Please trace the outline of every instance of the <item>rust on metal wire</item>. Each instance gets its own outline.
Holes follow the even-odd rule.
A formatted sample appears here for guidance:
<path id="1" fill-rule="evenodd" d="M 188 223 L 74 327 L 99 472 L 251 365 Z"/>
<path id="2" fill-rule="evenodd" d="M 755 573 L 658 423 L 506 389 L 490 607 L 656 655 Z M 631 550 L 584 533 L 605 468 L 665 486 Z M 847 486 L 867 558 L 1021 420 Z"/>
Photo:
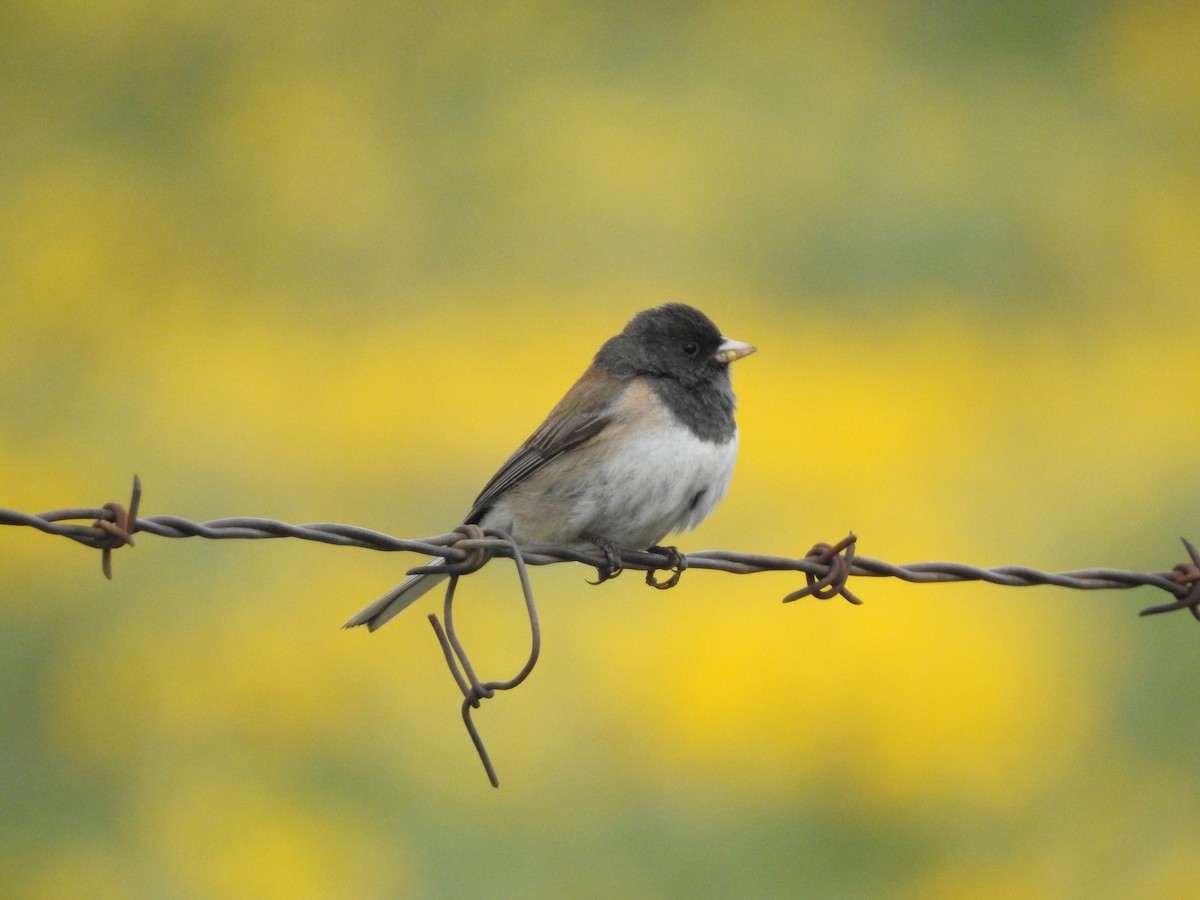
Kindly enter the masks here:
<path id="1" fill-rule="evenodd" d="M 815 545 L 804 557 L 819 566 L 824 567 L 825 571 L 806 571 L 806 587 L 785 596 L 783 602 L 790 602 L 809 596 L 822 600 L 840 596 L 853 605 L 861 605 L 862 601 L 846 587 L 855 553 L 857 536 L 852 532 L 835 545 L 822 542 Z"/>
<path id="2" fill-rule="evenodd" d="M 1146 608 L 1139 612 L 1141 616 L 1155 615 L 1187 608 L 1195 620 L 1200 621 L 1200 554 L 1195 545 L 1186 539 L 1181 539 L 1190 557 L 1190 562 L 1177 564 L 1173 569 L 1170 578 L 1186 592 L 1171 603 Z"/>
<path id="3" fill-rule="evenodd" d="M 104 536 L 97 545 L 102 551 L 102 571 L 107 579 L 112 580 L 111 554 L 113 550 L 123 546 L 133 546 L 135 542 L 133 535 L 137 529 L 137 515 L 141 494 L 141 481 L 135 474 L 130 502 L 128 508 L 119 503 L 111 502 L 104 505 L 103 509 L 108 512 L 110 518 L 98 517 L 93 523 L 93 527 L 103 532 Z"/>

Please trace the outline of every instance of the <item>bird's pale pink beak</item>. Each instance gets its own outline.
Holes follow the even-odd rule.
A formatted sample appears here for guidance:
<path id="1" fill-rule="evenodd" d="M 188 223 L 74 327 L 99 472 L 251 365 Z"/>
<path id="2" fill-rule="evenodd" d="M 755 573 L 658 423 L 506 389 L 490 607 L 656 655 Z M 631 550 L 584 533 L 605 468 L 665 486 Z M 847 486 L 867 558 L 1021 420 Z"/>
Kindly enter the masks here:
<path id="1" fill-rule="evenodd" d="M 756 351 L 756 347 L 749 344 L 723 337 L 722 342 L 717 349 L 715 356 L 718 361 L 725 364 L 731 363 Z"/>

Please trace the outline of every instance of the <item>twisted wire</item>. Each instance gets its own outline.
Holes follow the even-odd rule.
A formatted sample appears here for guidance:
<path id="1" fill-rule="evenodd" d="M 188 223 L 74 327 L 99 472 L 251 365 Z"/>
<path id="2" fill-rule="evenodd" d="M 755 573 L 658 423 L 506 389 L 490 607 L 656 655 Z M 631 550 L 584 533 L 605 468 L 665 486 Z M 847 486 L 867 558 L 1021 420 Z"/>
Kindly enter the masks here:
<path id="1" fill-rule="evenodd" d="M 620 551 L 622 567 L 647 572 L 676 569 L 681 561 L 686 568 L 744 574 L 794 570 L 827 582 L 821 587 L 788 595 L 788 601 L 803 593 L 824 598 L 827 586 L 855 577 L 893 578 L 912 583 L 937 583 L 979 581 L 1005 586 L 1048 585 L 1071 589 L 1098 590 L 1152 587 L 1171 593 L 1174 604 L 1187 599 L 1200 575 L 1200 561 L 1191 542 L 1182 541 L 1192 560 L 1169 571 L 1145 572 L 1099 567 L 1052 573 L 1026 566 L 1010 565 L 986 568 L 947 560 L 897 564 L 854 554 L 855 540 L 853 534 L 836 545 L 820 544 L 804 557 L 795 558 L 719 549 L 696 551 L 674 557 L 666 549 Z M 477 553 L 514 559 L 517 545 L 500 536 L 457 531 L 416 539 L 404 539 L 362 527 L 335 523 L 291 524 L 261 517 L 229 517 L 200 522 L 173 515 L 137 516 L 142 486 L 137 478 L 128 508 L 113 502 L 99 508 L 70 508 L 35 514 L 0 508 L 0 525 L 26 526 L 107 551 L 134 542 L 134 534 L 144 533 L 166 538 L 245 539 L 289 538 L 382 551 L 408 551 L 461 564 Z M 553 545 L 532 544 L 519 547 L 524 565 L 539 566 L 574 561 L 599 568 L 607 560 L 599 551 Z M 833 580 L 829 579 L 831 564 L 843 570 Z M 79 520 L 93 520 L 91 525 L 79 524 Z"/>

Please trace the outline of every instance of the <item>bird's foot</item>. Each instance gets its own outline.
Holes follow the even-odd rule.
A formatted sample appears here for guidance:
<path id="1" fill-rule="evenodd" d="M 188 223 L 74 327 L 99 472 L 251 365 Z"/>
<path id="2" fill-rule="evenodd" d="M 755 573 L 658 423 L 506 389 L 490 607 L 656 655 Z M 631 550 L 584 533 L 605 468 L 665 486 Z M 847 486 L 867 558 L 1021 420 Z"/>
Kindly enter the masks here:
<path id="1" fill-rule="evenodd" d="M 686 557 L 674 546 L 660 546 L 656 545 L 648 548 L 647 552 L 660 554 L 666 556 L 668 560 L 667 570 L 671 571 L 672 575 L 665 582 L 659 582 L 655 576 L 655 570 L 646 571 L 646 583 L 651 586 L 663 590 L 672 588 L 678 584 L 681 575 L 688 565 Z"/>
<path id="2" fill-rule="evenodd" d="M 597 567 L 598 577 L 596 581 L 589 581 L 590 584 L 597 585 L 620 575 L 623 570 L 620 557 L 620 548 L 613 542 L 597 535 L 584 535 L 585 539 L 595 544 L 604 557 L 605 561 Z"/>

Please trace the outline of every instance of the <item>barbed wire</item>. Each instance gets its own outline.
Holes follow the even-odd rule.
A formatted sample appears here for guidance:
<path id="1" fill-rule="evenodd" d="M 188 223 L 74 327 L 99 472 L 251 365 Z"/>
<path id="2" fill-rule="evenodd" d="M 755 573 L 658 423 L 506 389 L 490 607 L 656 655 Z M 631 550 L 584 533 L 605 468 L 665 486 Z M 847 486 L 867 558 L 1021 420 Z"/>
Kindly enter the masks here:
<path id="1" fill-rule="evenodd" d="M 620 567 L 611 572 L 611 560 L 602 552 L 552 545 L 519 545 L 509 534 L 472 525 L 448 533 L 414 540 L 403 539 L 361 527 L 334 523 L 290 524 L 266 518 L 234 517 L 198 522 L 171 515 L 139 516 L 142 486 L 135 475 L 129 506 L 111 501 L 98 508 L 69 508 L 34 514 L 0 508 L 0 525 L 28 526 L 102 551 L 102 572 L 112 579 L 111 552 L 135 542 L 134 534 L 145 533 L 167 538 L 246 539 L 290 538 L 383 551 L 407 551 L 445 560 L 441 563 L 416 567 L 409 572 L 438 572 L 450 575 L 440 620 L 433 613 L 429 617 L 451 673 L 464 696 L 461 714 L 493 787 L 499 780 L 470 713 L 483 700 L 520 685 L 531 673 L 540 654 L 540 625 L 526 567 L 573 561 L 597 568 L 602 582 L 626 569 L 645 571 L 648 585 L 662 589 L 674 587 L 686 569 L 714 570 L 735 574 L 793 571 L 805 574 L 806 586 L 783 596 L 783 603 L 809 597 L 828 599 L 839 596 L 855 605 L 863 603 L 846 585 L 851 577 L 893 578 L 919 584 L 978 581 L 1013 587 L 1047 585 L 1080 590 L 1104 590 L 1152 587 L 1170 593 L 1172 601 L 1144 608 L 1138 615 L 1147 616 L 1186 609 L 1200 622 L 1200 552 L 1188 539 L 1181 539 L 1190 559 L 1163 572 L 1141 572 L 1112 568 L 1093 568 L 1051 573 L 1025 566 L 978 567 L 956 562 L 922 562 L 899 565 L 856 555 L 857 537 L 852 533 L 835 544 L 818 543 L 803 557 L 795 558 L 722 550 L 708 550 L 682 554 L 674 548 L 655 548 L 650 551 L 619 551 Z M 453 603 L 459 578 L 480 568 L 496 556 L 514 560 L 531 630 L 531 652 L 516 676 L 507 680 L 480 681 L 454 628 Z M 667 581 L 658 581 L 655 572 L 671 571 Z"/>

